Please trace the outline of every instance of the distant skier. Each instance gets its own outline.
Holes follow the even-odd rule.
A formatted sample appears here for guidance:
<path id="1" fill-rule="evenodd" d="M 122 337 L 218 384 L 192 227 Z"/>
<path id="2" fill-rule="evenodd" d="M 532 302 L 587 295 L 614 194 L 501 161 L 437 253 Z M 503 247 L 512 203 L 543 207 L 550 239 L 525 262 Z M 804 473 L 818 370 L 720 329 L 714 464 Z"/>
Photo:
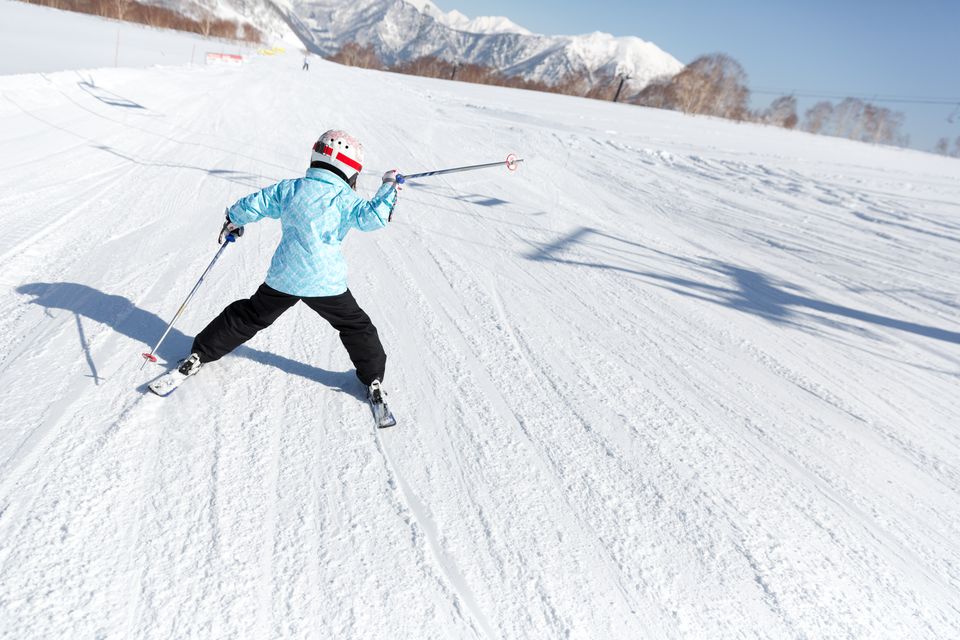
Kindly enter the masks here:
<path id="1" fill-rule="evenodd" d="M 367 388 L 371 400 L 381 400 L 381 385 L 385 371 L 386 356 L 375 327 L 368 316 L 359 306 L 347 286 L 347 266 L 340 246 L 349 230 L 373 231 L 386 226 L 397 199 L 397 171 L 388 171 L 383 176 L 383 184 L 371 200 L 365 200 L 355 193 L 357 177 L 362 169 L 364 150 L 359 141 L 343 131 L 331 130 L 321 135 L 313 147 L 310 166 L 305 177 L 282 181 L 241 199 L 229 207 L 217 242 L 222 244 L 228 235 L 241 236 L 245 225 L 267 217 L 281 220 L 282 235 L 264 282 L 250 298 L 231 303 L 195 337 L 190 354 L 176 369 L 182 379 L 196 374 L 202 365 L 218 360 L 270 325 L 300 299 L 335 328 L 355 367 L 357 376 Z"/>
<path id="2" fill-rule="evenodd" d="M 308 57 L 305 56 L 303 62 L 302 70 L 309 71 L 309 61 Z"/>

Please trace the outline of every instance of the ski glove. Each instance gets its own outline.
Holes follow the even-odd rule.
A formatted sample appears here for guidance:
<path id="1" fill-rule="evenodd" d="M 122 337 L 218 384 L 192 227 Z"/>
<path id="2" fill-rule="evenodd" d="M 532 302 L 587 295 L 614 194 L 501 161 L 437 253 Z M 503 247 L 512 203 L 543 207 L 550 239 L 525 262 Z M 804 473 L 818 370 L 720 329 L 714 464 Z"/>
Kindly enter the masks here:
<path id="1" fill-rule="evenodd" d="M 383 175 L 382 182 L 385 183 L 394 183 L 396 191 L 402 190 L 402 182 L 398 181 L 398 170 L 395 169 L 388 171 Z"/>
<path id="2" fill-rule="evenodd" d="M 242 226 L 238 226 L 233 223 L 232 222 L 229 217 L 229 211 L 226 214 L 226 220 L 222 228 L 218 237 L 218 244 L 223 244 L 229 234 L 233 234 L 237 238 L 242 236 L 244 230 Z"/>
<path id="3" fill-rule="evenodd" d="M 382 180 L 383 184 L 390 183 L 394 184 L 394 189 L 398 196 L 403 184 L 398 178 L 398 170 L 394 169 L 386 172 L 383 176 Z M 393 213 L 397 203 L 396 198 L 388 216 L 388 222 L 392 221 Z"/>

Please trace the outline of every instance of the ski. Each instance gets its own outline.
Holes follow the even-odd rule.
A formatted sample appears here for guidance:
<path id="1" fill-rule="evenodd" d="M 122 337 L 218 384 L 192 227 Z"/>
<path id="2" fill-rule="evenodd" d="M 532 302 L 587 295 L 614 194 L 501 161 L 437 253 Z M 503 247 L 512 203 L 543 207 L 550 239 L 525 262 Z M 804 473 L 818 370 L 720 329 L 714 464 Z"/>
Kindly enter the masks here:
<path id="1" fill-rule="evenodd" d="M 189 377 L 180 372 L 178 368 L 174 368 L 164 374 L 152 382 L 148 386 L 149 390 L 158 396 L 165 397 L 169 395 L 178 388 L 181 383 Z"/>
<path id="2" fill-rule="evenodd" d="M 177 367 L 170 370 L 157 379 L 150 383 L 148 387 L 152 392 L 162 397 L 170 395 L 187 378 L 197 373 L 202 365 L 198 354 L 193 353 L 178 363 Z"/>
<path id="3" fill-rule="evenodd" d="M 377 428 L 386 428 L 395 426 L 397 422 L 394 416 L 384 401 L 376 402 L 369 400 Z"/>
<path id="4" fill-rule="evenodd" d="M 386 428 L 395 426 L 397 422 L 395 417 L 384 400 L 385 394 L 381 389 L 379 381 L 375 381 L 368 389 L 368 400 L 374 419 L 377 428 Z M 161 397 L 166 397 L 173 393 L 192 374 L 186 374 L 181 371 L 186 365 L 182 363 L 178 367 L 170 370 L 159 377 L 148 385 L 148 389 L 153 393 Z M 191 354 L 190 358 L 197 358 L 196 354 Z M 194 372 L 200 368 L 198 363 Z"/>
<path id="5" fill-rule="evenodd" d="M 377 428 L 386 428 L 395 426 L 397 422 L 384 399 L 384 394 L 380 386 L 379 381 L 375 381 L 368 389 L 368 401 L 370 405 Z"/>

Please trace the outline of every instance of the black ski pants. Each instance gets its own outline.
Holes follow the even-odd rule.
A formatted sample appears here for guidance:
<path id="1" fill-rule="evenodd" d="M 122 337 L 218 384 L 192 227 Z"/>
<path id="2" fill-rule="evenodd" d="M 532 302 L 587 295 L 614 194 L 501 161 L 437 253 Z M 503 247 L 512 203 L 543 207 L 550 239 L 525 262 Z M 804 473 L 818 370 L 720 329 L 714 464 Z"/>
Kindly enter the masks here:
<path id="1" fill-rule="evenodd" d="M 369 317 L 359 306 L 349 290 L 340 295 L 319 297 L 300 297 L 278 291 L 263 283 L 249 299 L 237 300 L 229 305 L 195 337 L 191 350 L 199 355 L 202 363 L 212 362 L 232 351 L 278 319 L 284 312 L 301 300 L 328 322 L 337 330 L 362 383 L 368 385 L 376 379 L 384 380 L 386 357 L 376 329 Z"/>

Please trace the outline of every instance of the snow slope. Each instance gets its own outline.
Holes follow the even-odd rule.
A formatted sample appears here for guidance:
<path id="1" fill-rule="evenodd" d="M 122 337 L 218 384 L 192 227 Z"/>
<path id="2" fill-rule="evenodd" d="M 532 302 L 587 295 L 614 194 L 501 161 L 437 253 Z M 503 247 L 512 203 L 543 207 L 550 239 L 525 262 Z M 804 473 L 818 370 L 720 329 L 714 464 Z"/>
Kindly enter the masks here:
<path id="1" fill-rule="evenodd" d="M 170 30 L 155 29 L 131 23 L 103 19 L 95 16 L 73 13 L 11 0 L 0 0 L 0 74 L 32 73 L 117 66 L 124 67 L 141 67 L 160 65 L 204 64 L 207 52 L 249 54 L 251 49 L 241 43 L 218 40 Z"/>
<path id="2" fill-rule="evenodd" d="M 72 72 L 0 79 L 0 638 L 955 638 L 960 636 L 960 295 L 960 162 L 931 155 L 602 102 L 365 71 L 319 62 L 306 74 L 292 60 L 263 58 L 239 68 L 107 69 L 89 74 L 103 94 L 90 93 Z M 380 171 L 398 166 L 407 172 L 496 159 L 516 150 L 528 159 L 516 176 L 495 169 L 435 178 L 407 187 L 390 229 L 350 237 L 351 288 L 378 325 L 389 354 L 387 386 L 400 426 L 376 433 L 338 338 L 302 304 L 165 400 L 144 394 L 144 385 L 163 369 L 139 364 L 215 251 L 224 206 L 250 191 L 304 170 L 313 136 L 330 125 L 347 127 L 367 143 L 367 168 L 359 189 L 372 194 Z M 158 354 L 168 363 L 185 354 L 193 334 L 230 301 L 253 293 L 265 272 L 279 229 L 266 220 L 229 248 Z"/>

